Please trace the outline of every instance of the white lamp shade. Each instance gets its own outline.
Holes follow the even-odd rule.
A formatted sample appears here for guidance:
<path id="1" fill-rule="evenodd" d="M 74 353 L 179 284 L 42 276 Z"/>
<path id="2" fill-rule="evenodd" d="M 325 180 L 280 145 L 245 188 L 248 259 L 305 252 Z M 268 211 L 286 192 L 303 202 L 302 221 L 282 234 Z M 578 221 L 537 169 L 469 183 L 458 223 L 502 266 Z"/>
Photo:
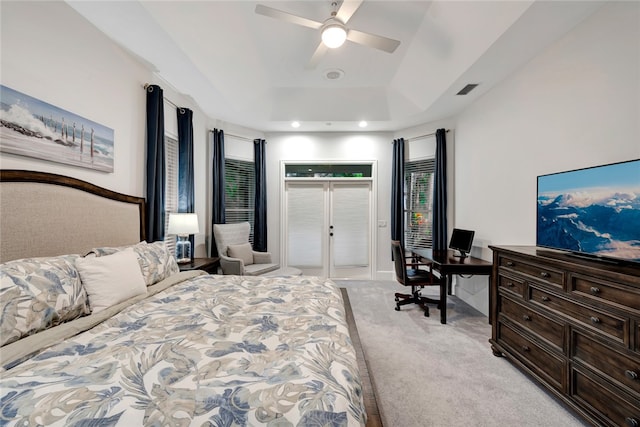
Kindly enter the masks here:
<path id="1" fill-rule="evenodd" d="M 321 36 L 323 42 L 327 47 L 332 48 L 336 48 L 341 46 L 345 42 L 347 34 L 345 28 L 339 23 L 327 25 L 323 30 Z"/>
<path id="2" fill-rule="evenodd" d="M 197 214 L 193 213 L 170 213 L 169 215 L 168 234 L 183 235 L 197 234 L 199 231 L 198 219 Z"/>

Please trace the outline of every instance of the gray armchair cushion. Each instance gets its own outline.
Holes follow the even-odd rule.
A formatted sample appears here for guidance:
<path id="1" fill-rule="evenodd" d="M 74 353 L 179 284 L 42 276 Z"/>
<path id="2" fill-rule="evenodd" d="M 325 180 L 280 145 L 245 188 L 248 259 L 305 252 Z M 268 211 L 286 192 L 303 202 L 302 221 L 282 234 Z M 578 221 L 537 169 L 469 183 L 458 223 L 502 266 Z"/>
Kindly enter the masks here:
<path id="1" fill-rule="evenodd" d="M 247 275 L 256 276 L 260 275 L 277 270 L 280 265 L 271 263 L 269 264 L 253 264 L 245 267 L 245 271 L 244 274 Z"/>
<path id="2" fill-rule="evenodd" d="M 227 255 L 232 258 L 237 258 L 242 260 L 245 266 L 250 265 L 254 263 L 254 257 L 252 248 L 250 243 L 245 243 L 238 245 L 229 245 L 227 251 Z"/>

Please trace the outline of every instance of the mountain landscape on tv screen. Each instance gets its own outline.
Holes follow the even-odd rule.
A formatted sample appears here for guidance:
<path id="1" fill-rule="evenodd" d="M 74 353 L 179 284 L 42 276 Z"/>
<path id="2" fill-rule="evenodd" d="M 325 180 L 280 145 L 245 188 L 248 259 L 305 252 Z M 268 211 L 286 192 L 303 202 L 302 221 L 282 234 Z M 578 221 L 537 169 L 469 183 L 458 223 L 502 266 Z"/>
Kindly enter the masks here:
<path id="1" fill-rule="evenodd" d="M 582 192 L 576 193 L 563 193 L 538 195 L 538 204 L 537 245 L 590 254 L 640 262 L 640 190 L 631 192 L 615 192 L 605 196 L 594 197 L 594 195 Z"/>

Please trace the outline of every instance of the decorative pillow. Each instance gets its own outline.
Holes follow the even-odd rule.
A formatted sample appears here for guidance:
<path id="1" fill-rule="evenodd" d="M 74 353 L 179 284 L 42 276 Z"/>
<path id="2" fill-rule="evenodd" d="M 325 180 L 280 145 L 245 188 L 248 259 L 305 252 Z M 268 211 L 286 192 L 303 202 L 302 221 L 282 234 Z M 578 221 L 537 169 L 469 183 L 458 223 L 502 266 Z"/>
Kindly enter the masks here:
<path id="1" fill-rule="evenodd" d="M 145 240 L 140 242 L 133 245 L 129 245 L 117 247 L 101 247 L 93 248 L 87 255 L 93 254 L 98 257 L 103 256 L 110 255 L 123 250 L 130 248 L 137 248 L 135 247 L 146 245 L 147 243 Z"/>
<path id="2" fill-rule="evenodd" d="M 137 256 L 133 249 L 127 249 L 110 255 L 98 257 L 76 259 L 76 266 L 87 293 L 92 313 L 98 312 L 134 296 L 146 293 L 146 285 L 140 269 Z"/>
<path id="3" fill-rule="evenodd" d="M 245 265 L 250 265 L 254 263 L 252 247 L 249 242 L 244 244 L 236 245 L 229 245 L 227 249 L 227 253 L 229 257 L 234 258 L 238 258 L 242 260 Z"/>
<path id="4" fill-rule="evenodd" d="M 130 249 L 134 250 L 138 256 L 141 271 L 145 279 L 147 286 L 154 284 L 162 280 L 179 271 L 179 267 L 175 258 L 166 247 L 165 242 L 161 241 L 150 243 L 142 241 L 134 245 L 119 247 L 104 247 L 94 248 L 89 252 L 88 256 L 94 254 L 98 257 L 109 255 L 125 250 Z"/>
<path id="5" fill-rule="evenodd" d="M 6 344 L 63 322 L 75 319 L 90 312 L 85 290 L 81 283 L 79 274 L 75 267 L 75 261 L 81 256 L 77 255 L 64 255 L 66 256 L 14 260 L 0 265 L 0 345 Z"/>
<path id="6" fill-rule="evenodd" d="M 147 286 L 154 284 L 180 271 L 175 257 L 167 248 L 163 241 L 159 241 L 148 244 L 136 246 L 133 249 L 138 255 L 141 270 L 146 282 Z"/>

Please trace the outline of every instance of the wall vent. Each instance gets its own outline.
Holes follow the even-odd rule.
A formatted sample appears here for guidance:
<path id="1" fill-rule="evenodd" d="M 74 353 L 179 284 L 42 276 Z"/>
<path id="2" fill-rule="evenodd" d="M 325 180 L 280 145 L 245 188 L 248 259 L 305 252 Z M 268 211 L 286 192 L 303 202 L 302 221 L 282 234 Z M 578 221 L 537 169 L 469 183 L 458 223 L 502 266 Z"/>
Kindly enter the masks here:
<path id="1" fill-rule="evenodd" d="M 468 84 L 458 92 L 457 95 L 466 95 L 478 86 L 478 84 Z"/>

